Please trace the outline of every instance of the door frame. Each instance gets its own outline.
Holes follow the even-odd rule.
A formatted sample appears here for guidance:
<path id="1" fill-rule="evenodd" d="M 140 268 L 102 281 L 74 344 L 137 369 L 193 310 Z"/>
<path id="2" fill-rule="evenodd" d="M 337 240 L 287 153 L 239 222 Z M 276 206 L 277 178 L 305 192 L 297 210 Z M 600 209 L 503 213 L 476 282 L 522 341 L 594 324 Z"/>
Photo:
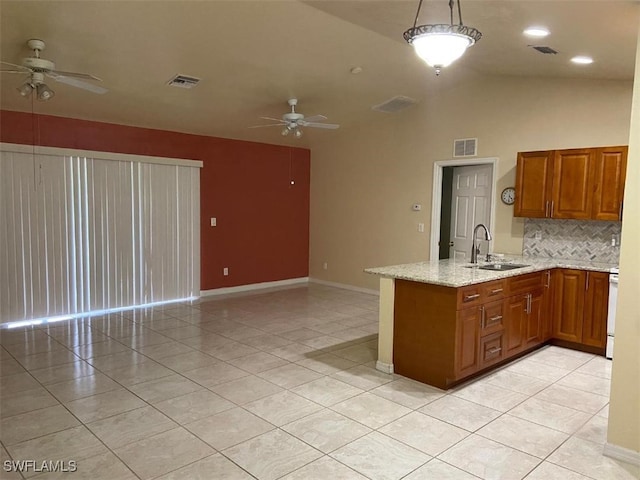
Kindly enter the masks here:
<path id="1" fill-rule="evenodd" d="M 489 164 L 492 168 L 492 192 L 490 201 L 491 209 L 489 230 L 495 239 L 495 209 L 496 205 L 497 173 L 498 157 L 488 157 L 486 158 L 440 160 L 434 163 L 432 194 L 431 228 L 430 249 L 430 261 L 436 261 L 439 257 L 439 248 L 438 244 L 440 237 L 440 220 L 442 204 L 442 179 L 444 167 L 457 167 Z M 493 242 L 491 242 L 489 251 L 493 252 Z"/>

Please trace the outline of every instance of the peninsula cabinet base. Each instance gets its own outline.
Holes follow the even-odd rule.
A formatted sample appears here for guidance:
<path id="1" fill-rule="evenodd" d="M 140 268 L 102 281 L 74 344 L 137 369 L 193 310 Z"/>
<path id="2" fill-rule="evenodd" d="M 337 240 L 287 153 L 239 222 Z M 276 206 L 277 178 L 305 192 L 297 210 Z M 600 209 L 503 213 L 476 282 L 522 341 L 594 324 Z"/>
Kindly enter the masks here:
<path id="1" fill-rule="evenodd" d="M 606 319 L 599 315 L 592 323 L 596 326 L 585 329 L 596 332 L 586 340 L 578 336 L 579 343 L 557 337 L 558 326 L 567 323 L 579 325 L 582 332 L 582 316 L 574 322 L 565 312 L 561 312 L 563 321 L 554 321 L 554 302 L 557 306 L 571 300 L 560 295 L 563 291 L 553 292 L 550 269 L 456 288 L 397 279 L 395 285 L 393 332 L 393 364 L 395 373 L 442 389 L 446 389 L 492 370 L 548 344 L 604 355 L 604 344 L 600 338 L 605 330 Z M 606 305 L 606 291 L 598 304 Z M 596 274 L 592 274 L 591 284 L 596 284 Z M 592 342 L 591 337 L 599 337 Z"/>

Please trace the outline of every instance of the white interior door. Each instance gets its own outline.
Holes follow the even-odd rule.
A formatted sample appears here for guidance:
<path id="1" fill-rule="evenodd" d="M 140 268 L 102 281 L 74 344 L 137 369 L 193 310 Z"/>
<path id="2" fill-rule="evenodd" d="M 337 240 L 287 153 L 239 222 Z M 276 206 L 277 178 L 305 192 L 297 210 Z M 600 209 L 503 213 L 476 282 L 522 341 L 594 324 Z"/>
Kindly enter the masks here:
<path id="1" fill-rule="evenodd" d="M 492 165 L 471 165 L 473 166 L 454 167 L 452 195 L 450 250 L 450 257 L 460 261 L 470 260 L 473 229 L 477 224 L 482 223 L 489 227 L 491 214 L 492 176 Z M 489 245 L 480 245 L 483 253 L 487 251 Z"/>

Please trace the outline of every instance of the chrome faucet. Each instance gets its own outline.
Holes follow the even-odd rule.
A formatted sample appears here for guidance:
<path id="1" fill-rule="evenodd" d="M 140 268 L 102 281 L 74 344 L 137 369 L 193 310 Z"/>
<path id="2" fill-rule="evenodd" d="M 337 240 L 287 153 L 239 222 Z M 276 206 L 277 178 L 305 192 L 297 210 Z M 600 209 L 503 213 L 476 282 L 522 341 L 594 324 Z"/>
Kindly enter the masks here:
<path id="1" fill-rule="evenodd" d="M 492 237 L 487 228 L 484 224 L 477 224 L 473 231 L 472 245 L 471 258 L 471 263 L 477 263 L 477 256 L 480 252 L 480 248 L 479 245 L 476 245 L 477 236 L 477 232 L 479 228 L 483 228 L 485 233 L 484 240 L 491 241 Z"/>

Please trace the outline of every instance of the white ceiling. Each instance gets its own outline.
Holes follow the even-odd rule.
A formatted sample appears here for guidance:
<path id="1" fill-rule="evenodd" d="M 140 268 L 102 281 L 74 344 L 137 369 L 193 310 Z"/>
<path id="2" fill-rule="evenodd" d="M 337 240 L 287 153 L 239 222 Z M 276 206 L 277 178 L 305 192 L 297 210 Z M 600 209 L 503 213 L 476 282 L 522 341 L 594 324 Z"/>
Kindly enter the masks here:
<path id="1" fill-rule="evenodd" d="M 50 80 L 57 97 L 48 102 L 34 102 L 34 111 L 41 113 L 223 137 L 304 146 L 332 138 L 334 131 L 306 129 L 302 140 L 280 137 L 278 128 L 246 128 L 263 122 L 259 116 L 280 116 L 288 110 L 286 100 L 293 96 L 299 97 L 299 110 L 307 115 L 323 114 L 343 129 L 355 128 L 377 115 L 370 107 L 394 96 L 403 94 L 420 100 L 483 75 L 507 75 L 632 80 L 640 2 L 605 0 L 500 1 L 462 0 L 463 22 L 480 30 L 484 37 L 438 79 L 402 39 L 402 32 L 412 25 L 418 2 L 401 0 L 229 1 L 110 1 L 0 0 L 0 57 L 15 64 L 30 53 L 24 43 L 30 38 L 40 38 L 48 43 L 42 57 L 55 61 L 59 70 L 91 73 L 102 78 L 110 93 L 98 95 Z M 31 101 L 20 97 L 15 90 L 24 78 L 19 75 L 1 74 L 0 107 L 10 110 L 31 111 Z M 447 0 L 426 0 L 419 23 L 443 23 L 448 21 Z M 191 90 L 168 87 L 165 83 L 177 73 L 201 77 L 203 82 Z M 522 29 L 532 24 L 546 25 L 553 34 L 537 43 L 522 36 Z M 583 68 L 570 63 L 569 58 L 578 54 L 592 55 L 596 63 Z M 540 54 L 526 45 L 534 43 L 548 45 L 560 53 L 554 56 Z M 362 66 L 359 76 L 350 73 L 352 66 Z"/>

